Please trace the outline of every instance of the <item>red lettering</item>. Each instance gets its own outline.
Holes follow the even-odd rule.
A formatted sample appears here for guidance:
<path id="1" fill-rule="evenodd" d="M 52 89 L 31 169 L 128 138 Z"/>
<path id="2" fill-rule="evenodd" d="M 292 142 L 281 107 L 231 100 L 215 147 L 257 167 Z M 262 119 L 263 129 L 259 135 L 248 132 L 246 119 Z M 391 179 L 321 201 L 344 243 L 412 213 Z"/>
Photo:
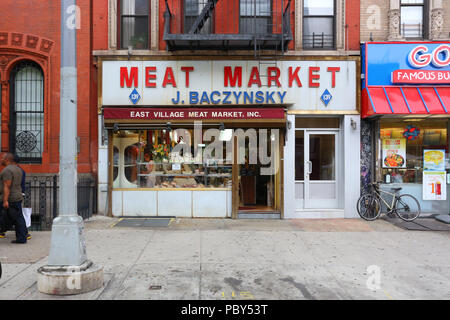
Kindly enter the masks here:
<path id="1" fill-rule="evenodd" d="M 128 88 L 132 87 L 134 81 L 134 87 L 138 87 L 138 68 L 136 67 L 131 67 L 130 74 L 128 74 L 128 68 L 126 67 L 121 67 L 120 70 L 120 84 L 122 88 L 124 87 L 125 83 Z"/>
<path id="2" fill-rule="evenodd" d="M 156 67 L 146 67 L 145 72 L 145 83 L 146 87 L 154 88 L 156 87 L 156 83 L 154 82 L 150 82 L 150 80 L 156 80 L 156 74 L 150 74 L 150 72 L 156 72 Z"/>
<path id="3" fill-rule="evenodd" d="M 332 73 L 332 88 L 335 88 L 336 84 L 336 72 L 340 72 L 340 67 L 328 67 L 327 71 Z"/>
<path id="4" fill-rule="evenodd" d="M 168 85 L 166 84 L 170 84 L 175 88 L 177 87 L 173 71 L 171 67 L 167 67 L 166 70 L 162 86 L 165 87 Z"/>
<path id="5" fill-rule="evenodd" d="M 225 66 L 224 69 L 224 87 L 228 87 L 230 83 L 231 88 L 236 86 L 236 82 L 238 83 L 238 87 L 242 87 L 242 68 L 241 66 L 235 67 L 235 71 L 233 76 L 232 72 L 232 68 L 229 66 Z"/>
<path id="6" fill-rule="evenodd" d="M 261 81 L 258 68 L 257 67 L 253 67 L 251 72 L 248 84 L 248 87 L 250 87 L 254 84 L 257 84 L 259 88 L 260 86 L 261 88 Z"/>
<path id="7" fill-rule="evenodd" d="M 298 73 L 300 71 L 301 67 L 296 67 L 295 71 L 292 74 L 292 67 L 289 67 L 289 87 L 292 87 L 293 81 L 295 80 L 297 84 L 298 87 L 302 87 L 302 84 L 299 78 Z"/>
<path id="8" fill-rule="evenodd" d="M 189 76 L 190 72 L 194 70 L 194 67 L 181 67 L 181 70 L 186 73 L 186 87 L 189 87 L 189 82 L 190 78 Z"/>
<path id="9" fill-rule="evenodd" d="M 320 67 L 310 67 L 309 70 L 309 87 L 313 88 L 314 87 L 320 87 L 320 83 L 316 82 L 313 81 L 315 80 L 320 80 L 320 75 L 314 73 L 320 71 Z"/>
<path id="10" fill-rule="evenodd" d="M 271 87 L 272 82 L 275 81 L 277 86 L 277 87 L 281 87 L 281 84 L 279 80 L 280 76 L 280 69 L 277 67 L 268 67 L 267 72 L 268 70 L 268 87 Z M 275 71 L 275 75 L 272 75 L 273 71 Z"/>

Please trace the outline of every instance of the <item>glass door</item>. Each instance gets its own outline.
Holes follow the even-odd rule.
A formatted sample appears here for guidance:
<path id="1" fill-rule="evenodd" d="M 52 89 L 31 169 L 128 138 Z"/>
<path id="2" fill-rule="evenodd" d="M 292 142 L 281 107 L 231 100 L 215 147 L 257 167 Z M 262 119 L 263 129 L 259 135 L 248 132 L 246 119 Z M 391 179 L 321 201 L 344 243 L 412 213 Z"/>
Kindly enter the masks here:
<path id="1" fill-rule="evenodd" d="M 337 152 L 338 136 L 337 132 L 329 131 L 310 131 L 306 130 L 304 136 L 304 207 L 308 209 L 329 209 L 338 208 L 337 167 L 338 169 L 337 158 L 338 160 Z"/>

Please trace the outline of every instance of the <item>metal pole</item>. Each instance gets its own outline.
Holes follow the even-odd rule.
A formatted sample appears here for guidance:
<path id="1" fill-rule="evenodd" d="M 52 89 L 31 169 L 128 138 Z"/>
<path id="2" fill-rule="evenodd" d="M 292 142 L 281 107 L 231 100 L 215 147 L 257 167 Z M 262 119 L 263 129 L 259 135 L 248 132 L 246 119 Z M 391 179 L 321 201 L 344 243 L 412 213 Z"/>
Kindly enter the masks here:
<path id="1" fill-rule="evenodd" d="M 84 227 L 83 220 L 77 213 L 77 57 L 76 32 L 77 28 L 78 10 L 75 0 L 61 0 L 61 44 L 60 99 L 60 142 L 59 205 L 59 215 L 53 222 L 51 244 L 48 266 L 81 266 L 87 259 L 83 231 Z"/>
<path id="2" fill-rule="evenodd" d="M 83 220 L 77 213 L 77 98 L 77 62 L 76 29 L 80 27 L 79 18 L 80 11 L 76 4 L 76 0 L 61 0 L 61 68 L 60 91 L 60 159 L 59 216 L 53 220 L 50 252 L 47 265 L 38 269 L 38 277 L 37 286 L 39 291 L 47 294 L 60 295 L 79 294 L 95 290 L 103 286 L 103 268 L 87 260 L 84 236 L 84 225 Z"/>

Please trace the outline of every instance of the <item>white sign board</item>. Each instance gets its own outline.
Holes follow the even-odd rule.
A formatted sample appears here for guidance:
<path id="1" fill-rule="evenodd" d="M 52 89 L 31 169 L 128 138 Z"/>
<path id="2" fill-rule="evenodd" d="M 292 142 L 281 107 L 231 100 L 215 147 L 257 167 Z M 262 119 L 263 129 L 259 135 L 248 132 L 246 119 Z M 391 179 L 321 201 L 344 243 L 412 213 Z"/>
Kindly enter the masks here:
<path id="1" fill-rule="evenodd" d="M 437 171 L 423 171 L 423 200 L 446 200 L 446 196 L 447 192 L 446 187 L 446 171 L 441 172 Z"/>
<path id="2" fill-rule="evenodd" d="M 356 110 L 356 61 L 265 61 L 264 65 L 256 61 L 233 61 L 229 60 L 199 61 L 183 60 L 185 61 L 103 61 L 102 95 L 104 106 L 175 106 L 179 107 L 190 106 L 217 106 L 284 105 L 296 110 L 323 110 L 352 111 Z"/>

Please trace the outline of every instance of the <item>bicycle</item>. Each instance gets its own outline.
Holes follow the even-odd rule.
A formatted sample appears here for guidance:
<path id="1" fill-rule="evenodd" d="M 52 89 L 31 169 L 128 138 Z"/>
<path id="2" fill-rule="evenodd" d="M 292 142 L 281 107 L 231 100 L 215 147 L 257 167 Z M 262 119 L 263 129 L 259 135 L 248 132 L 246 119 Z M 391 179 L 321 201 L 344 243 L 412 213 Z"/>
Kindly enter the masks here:
<path id="1" fill-rule="evenodd" d="M 395 193 L 388 192 L 380 189 L 380 182 L 371 183 L 371 192 L 364 194 L 360 197 L 357 203 L 357 211 L 362 218 L 368 221 L 376 220 L 381 215 L 381 201 L 385 204 L 388 210 L 386 213 L 388 216 L 395 214 L 401 219 L 408 222 L 415 220 L 421 214 L 421 209 L 419 201 L 413 196 L 409 194 L 404 194 L 400 195 L 398 194 L 403 188 L 394 188 L 390 189 Z M 391 205 L 382 197 L 382 193 L 391 195 L 392 197 Z"/>

